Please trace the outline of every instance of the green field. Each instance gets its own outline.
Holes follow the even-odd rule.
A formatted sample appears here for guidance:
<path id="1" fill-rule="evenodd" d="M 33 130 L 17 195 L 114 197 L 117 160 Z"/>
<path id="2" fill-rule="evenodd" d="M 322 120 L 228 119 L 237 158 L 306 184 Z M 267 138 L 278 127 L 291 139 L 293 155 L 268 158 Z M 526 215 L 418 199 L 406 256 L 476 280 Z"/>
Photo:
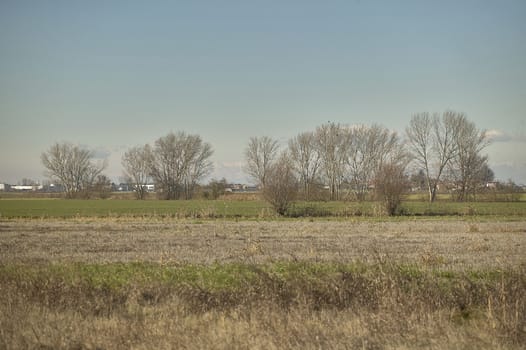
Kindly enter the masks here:
<path id="1" fill-rule="evenodd" d="M 268 206 L 265 202 L 255 201 L 208 201 L 202 200 L 180 201 L 172 201 L 150 200 L 146 201 L 130 200 L 73 200 L 51 199 L 7 199 L 0 201 L 0 217 L 7 218 L 47 218 L 96 217 L 117 217 L 121 216 L 140 217 L 171 217 L 175 218 L 198 217 L 208 218 L 227 217 L 231 218 L 240 216 L 255 217 L 261 214 Z"/>
<path id="2" fill-rule="evenodd" d="M 84 217 L 148 217 L 171 218 L 271 218 L 276 216 L 268 203 L 258 200 L 245 200 L 241 201 L 233 200 L 204 200 L 172 201 L 150 200 L 145 201 L 131 200 L 73 200 L 51 199 L 0 199 L 0 218 L 61 218 Z M 526 217 L 526 202 L 462 202 L 440 201 L 433 203 L 418 201 L 404 201 L 403 206 L 403 216 L 485 216 Z M 297 202 L 290 208 L 288 217 L 380 217 L 385 215 L 380 202 Z"/>

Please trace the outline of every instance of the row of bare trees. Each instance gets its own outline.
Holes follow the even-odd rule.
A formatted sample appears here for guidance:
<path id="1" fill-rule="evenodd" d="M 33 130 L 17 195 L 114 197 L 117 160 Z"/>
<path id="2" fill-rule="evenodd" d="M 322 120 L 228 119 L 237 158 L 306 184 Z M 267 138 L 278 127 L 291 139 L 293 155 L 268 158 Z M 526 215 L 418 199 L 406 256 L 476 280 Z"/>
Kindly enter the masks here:
<path id="1" fill-rule="evenodd" d="M 183 132 L 169 134 L 156 140 L 153 146 L 147 145 L 134 147 L 125 152 L 122 161 L 125 175 L 130 183 L 134 183 L 136 190 L 137 199 L 143 199 L 145 195 L 145 186 L 151 179 L 155 183 L 157 192 L 163 199 L 190 199 L 193 195 L 198 182 L 211 173 L 213 169 L 213 165 L 210 159 L 213 153 L 210 143 L 203 142 L 200 136 L 187 134 Z"/>
<path id="2" fill-rule="evenodd" d="M 87 197 L 94 191 L 101 188 L 103 191 L 108 182 L 107 176 L 101 175 L 107 165 L 106 161 L 95 162 L 93 159 L 93 152 L 75 145 L 68 143 L 55 143 L 45 152 L 41 156 L 41 160 L 44 166 L 47 170 L 47 175 L 56 180 L 63 186 L 67 198 Z"/>
<path id="3" fill-rule="evenodd" d="M 277 142 L 267 137 L 252 137 L 245 152 L 247 173 L 265 189 L 268 178 L 268 174 L 272 172 L 277 158 L 282 159 L 291 165 L 303 196 L 307 200 L 311 198 L 313 191 L 321 185 L 328 188 L 331 200 L 338 200 L 342 198 L 342 191 L 344 186 L 348 189 L 360 200 L 364 199 L 372 182 L 380 168 L 385 164 L 398 164 L 405 167 L 410 160 L 398 135 L 379 125 L 365 126 L 346 126 L 339 124 L 329 123 L 320 126 L 313 132 L 304 132 L 291 139 L 288 143 L 288 148 L 279 155 L 279 148 Z"/>
<path id="4" fill-rule="evenodd" d="M 205 142 L 197 135 L 190 135 L 183 132 L 173 133 L 173 132 L 156 140 L 153 146 L 147 145 L 133 147 L 126 151 L 122 159 L 122 164 L 127 182 L 133 184 L 137 198 L 144 199 L 146 192 L 146 185 L 152 181 L 155 183 L 157 192 L 161 198 L 168 199 L 191 198 L 198 182 L 211 173 L 213 166 L 210 159 L 213 153 L 211 145 Z M 57 181 L 64 186 L 67 198 L 77 198 L 82 195 L 84 197 L 97 188 L 97 184 L 102 180 L 109 182 L 102 173 L 107 166 L 106 162 L 94 162 L 93 152 L 69 143 L 56 143 L 41 155 L 42 162 L 47 171 L 49 177 Z"/>
<path id="5" fill-rule="evenodd" d="M 314 131 L 304 132 L 289 140 L 287 147 L 281 151 L 277 141 L 265 136 L 250 138 L 245 152 L 246 171 L 261 187 L 265 196 L 272 201 L 276 198 L 291 197 L 289 192 L 274 183 L 277 179 L 290 185 L 295 185 L 303 199 L 308 200 L 321 188 L 327 188 L 331 200 L 338 200 L 352 196 L 358 200 L 364 200 L 372 189 L 388 202 L 387 207 L 392 208 L 394 203 L 399 201 L 401 191 L 407 187 L 407 170 L 423 172 L 430 202 L 434 201 L 441 182 L 447 180 L 453 186 L 459 200 L 465 200 L 474 193 L 489 171 L 487 156 L 481 154 L 489 142 L 485 132 L 480 130 L 461 113 L 447 111 L 441 114 L 420 113 L 413 115 L 403 137 L 379 125 L 367 125 L 352 126 L 330 123 L 319 126 Z M 277 171 L 289 174 L 290 179 L 276 176 Z M 283 203 L 276 206 L 283 207 Z"/>
<path id="6" fill-rule="evenodd" d="M 442 115 L 438 114 L 421 113 L 413 116 L 406 130 L 406 136 L 408 148 L 411 153 L 415 166 L 424 173 L 426 186 L 429 196 L 429 201 L 433 202 L 436 198 L 440 183 L 446 176 L 453 183 L 459 200 L 466 200 L 470 194 L 474 194 L 478 184 L 486 179 L 488 171 L 487 156 L 481 153 L 489 144 L 489 140 L 485 132 L 478 129 L 474 123 L 468 120 L 464 114 L 446 110 Z"/>
<path id="7" fill-rule="evenodd" d="M 328 193 L 329 199 L 338 200 L 351 196 L 358 200 L 365 200 L 372 188 L 385 190 L 394 187 L 392 176 L 404 178 L 397 182 L 401 187 L 405 182 L 408 169 L 421 173 L 431 202 L 435 200 L 440 185 L 446 179 L 453 184 L 459 200 L 465 200 L 473 193 L 484 175 L 488 173 L 487 158 L 481 153 L 488 144 L 488 137 L 461 113 L 447 111 L 441 114 L 421 113 L 413 115 L 402 137 L 395 132 L 377 124 L 353 126 L 331 123 L 324 124 L 311 131 L 301 133 L 289 141 L 286 148 L 282 151 L 278 142 L 266 136 L 250 138 L 245 153 L 246 171 L 261 188 L 268 199 L 275 202 L 279 212 L 283 210 L 284 202 L 290 202 L 297 192 L 306 200 L 313 199 L 320 189 Z M 153 145 L 136 146 L 127 150 L 122 159 L 123 170 L 128 182 L 134 185 L 137 198 L 144 199 L 146 192 L 146 184 L 154 181 L 159 197 L 167 199 L 192 198 L 197 184 L 212 172 L 212 147 L 198 136 L 179 132 L 172 132 L 154 141 Z M 110 182 L 103 174 L 107 162 L 95 162 L 92 151 L 67 143 L 56 143 L 40 157 L 51 178 L 60 182 L 64 187 L 68 198 L 77 197 Z"/>

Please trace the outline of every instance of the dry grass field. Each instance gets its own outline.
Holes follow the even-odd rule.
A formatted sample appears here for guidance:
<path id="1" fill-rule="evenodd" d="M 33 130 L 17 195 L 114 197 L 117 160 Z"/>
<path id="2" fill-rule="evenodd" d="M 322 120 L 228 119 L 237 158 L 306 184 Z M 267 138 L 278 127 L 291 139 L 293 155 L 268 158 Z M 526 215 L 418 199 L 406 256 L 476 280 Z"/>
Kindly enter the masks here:
<path id="1" fill-rule="evenodd" d="M 166 264 L 259 263 L 278 261 L 296 261 L 349 263 L 354 261 L 375 262 L 381 259 L 402 263 L 415 263 L 451 269 L 482 268 L 498 268 L 526 264 L 526 221 L 505 222 L 491 221 L 479 222 L 472 220 L 413 220 L 384 222 L 370 221 L 310 221 L 306 220 L 284 221 L 206 221 L 89 219 L 63 221 L 55 220 L 19 220 L 0 222 L 0 263 L 29 263 L 34 264 L 79 262 L 90 263 L 131 262 L 150 262 Z"/>
<path id="2" fill-rule="evenodd" d="M 526 220 L 507 221 L 466 219 L 432 220 L 315 220 L 251 221 L 85 218 L 81 219 L 3 220 L 0 224 L 0 348 L 77 349 L 237 349 L 414 349 L 524 349 L 526 345 Z"/>

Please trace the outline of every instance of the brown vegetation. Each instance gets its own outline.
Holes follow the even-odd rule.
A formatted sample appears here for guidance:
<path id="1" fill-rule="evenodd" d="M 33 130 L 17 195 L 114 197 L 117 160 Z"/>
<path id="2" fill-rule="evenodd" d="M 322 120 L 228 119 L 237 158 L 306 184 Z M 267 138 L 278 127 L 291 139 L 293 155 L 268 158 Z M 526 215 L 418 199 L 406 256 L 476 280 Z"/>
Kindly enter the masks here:
<path id="1" fill-rule="evenodd" d="M 5 348 L 76 348 L 80 349 L 109 348 L 217 348 L 221 349 L 244 348 L 278 349 L 289 348 L 313 349 L 322 348 L 398 349 L 415 348 L 521 348 L 526 340 L 526 279 L 523 271 L 488 282 L 462 276 L 449 285 L 446 280 L 429 274 L 412 276 L 410 271 L 404 271 L 395 266 L 379 265 L 383 272 L 374 274 L 343 272 L 318 279 L 301 276 L 282 278 L 257 268 L 257 278 L 233 291 L 224 290 L 216 291 L 189 285 L 154 284 L 146 286 L 135 284 L 119 289 L 95 287 L 84 281 L 72 284 L 58 278 L 36 278 L 32 280 L 3 277 L 0 289 L 3 296 L 0 307 L 1 346 Z"/>
<path id="2" fill-rule="evenodd" d="M 185 221 L 161 219 L 107 219 L 8 221 L 0 222 L 0 263 L 45 263 L 78 262 L 97 263 L 146 261 L 150 262 L 169 261 L 178 264 L 201 264 L 243 262 L 254 263 L 264 263 L 278 261 L 334 262 L 345 263 L 358 260 L 366 262 L 375 261 L 380 258 L 402 263 L 423 263 L 423 256 L 432 255 L 444 263 L 441 267 L 458 270 L 469 268 L 506 268 L 526 263 L 524 248 L 526 244 L 526 231 L 524 221 L 510 222 L 486 222 L 455 220 L 446 221 L 423 219 L 411 221 L 389 222 L 361 221 L 309 221 L 305 220 L 289 221 Z"/>
<path id="3" fill-rule="evenodd" d="M 85 219 L 65 221 L 5 221 L 0 223 L 0 348 L 83 349 L 173 348 L 208 349 L 356 348 L 363 349 L 454 348 L 521 349 L 526 341 L 526 259 L 523 253 L 526 237 L 524 222 L 409 221 L 403 222 L 310 222 L 306 221 L 260 222 L 199 222 Z M 192 272 L 195 265 L 197 270 L 190 278 L 174 279 L 168 277 L 181 269 Z M 222 279 L 215 285 L 206 282 L 214 272 Z"/>

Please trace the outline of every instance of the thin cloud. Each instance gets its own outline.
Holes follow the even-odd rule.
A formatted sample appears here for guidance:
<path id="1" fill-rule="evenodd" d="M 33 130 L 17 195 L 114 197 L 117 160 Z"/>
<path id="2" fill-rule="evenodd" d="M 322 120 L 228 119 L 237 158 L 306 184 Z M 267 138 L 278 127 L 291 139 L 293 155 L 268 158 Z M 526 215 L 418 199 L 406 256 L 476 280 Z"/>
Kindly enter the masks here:
<path id="1" fill-rule="evenodd" d="M 92 150 L 93 159 L 101 160 L 108 159 L 111 155 L 112 154 L 111 150 L 108 149 L 103 147 L 98 147 Z"/>
<path id="2" fill-rule="evenodd" d="M 244 163 L 240 161 L 229 161 L 225 162 L 214 162 L 214 171 L 209 177 L 209 179 L 215 178 L 216 179 L 226 178 L 229 182 L 238 183 L 247 183 L 248 181 L 247 176 L 243 169 Z"/>
<path id="3" fill-rule="evenodd" d="M 215 166 L 218 168 L 233 168 L 242 169 L 245 163 L 241 161 L 228 161 L 224 162 L 215 162 Z"/>
<path id="4" fill-rule="evenodd" d="M 520 162 L 494 162 L 490 163 L 490 166 L 494 171 L 497 179 L 501 181 L 505 181 L 509 179 L 513 179 L 516 183 L 521 184 L 526 184 L 526 162 L 518 161 Z"/>
<path id="5" fill-rule="evenodd" d="M 486 131 L 486 134 L 489 140 L 493 142 L 526 142 L 526 135 L 522 132 L 509 133 L 509 132 L 498 129 L 491 129 Z"/>
<path id="6" fill-rule="evenodd" d="M 496 142 L 507 142 L 512 140 L 511 135 L 501 130 L 496 129 L 486 130 L 486 135 L 491 141 Z"/>

